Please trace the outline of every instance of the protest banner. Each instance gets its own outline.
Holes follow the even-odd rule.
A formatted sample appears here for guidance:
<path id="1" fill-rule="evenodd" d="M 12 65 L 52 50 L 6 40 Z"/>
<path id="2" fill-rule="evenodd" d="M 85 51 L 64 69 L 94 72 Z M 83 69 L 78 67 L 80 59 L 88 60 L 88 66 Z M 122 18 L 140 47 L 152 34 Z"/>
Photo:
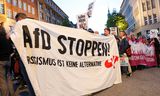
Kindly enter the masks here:
<path id="1" fill-rule="evenodd" d="M 96 92 L 102 90 L 111 86 L 115 84 L 121 83 L 121 74 L 120 69 L 119 54 L 116 42 L 113 35 L 108 37 L 96 35 L 97 34 L 92 34 L 84 30 L 77 29 L 64 27 L 35 20 L 26 19 L 17 22 L 11 35 L 11 38 L 15 45 L 18 51 L 23 62 L 34 90 L 36 95 L 37 96 L 72 96 L 83 95 Z"/>
<path id="2" fill-rule="evenodd" d="M 118 28 L 116 27 L 110 27 L 110 34 L 112 34 L 118 36 Z"/>
<path id="3" fill-rule="evenodd" d="M 89 18 L 92 16 L 92 13 L 94 5 L 95 2 L 91 2 L 88 6 L 87 14 Z"/>
<path id="4" fill-rule="evenodd" d="M 155 53 L 154 46 L 152 45 L 147 45 L 141 42 L 138 42 L 134 43 L 130 43 L 131 47 L 131 54 L 132 54 L 130 58 L 130 62 L 131 66 L 144 65 L 149 67 L 156 66 L 157 66 L 155 55 Z"/>
<path id="5" fill-rule="evenodd" d="M 157 66 L 157 63 L 156 58 L 154 45 L 150 45 L 152 46 L 147 46 L 146 48 L 145 57 L 146 65 L 150 67 L 155 66 Z"/>
<path id="6" fill-rule="evenodd" d="M 83 13 L 85 14 L 81 14 L 77 16 L 77 28 L 82 29 L 86 29 L 87 31 L 88 27 L 88 17 L 87 13 Z"/>

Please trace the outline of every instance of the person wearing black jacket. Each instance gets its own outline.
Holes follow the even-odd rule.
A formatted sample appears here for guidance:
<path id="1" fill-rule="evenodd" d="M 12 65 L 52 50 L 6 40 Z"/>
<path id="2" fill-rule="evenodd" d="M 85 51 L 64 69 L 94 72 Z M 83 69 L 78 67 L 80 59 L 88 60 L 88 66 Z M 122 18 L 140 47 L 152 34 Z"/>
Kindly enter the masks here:
<path id="1" fill-rule="evenodd" d="M 7 73 L 9 72 L 8 68 L 9 69 L 11 65 L 10 56 L 13 51 L 12 45 L 10 39 L 7 38 L 7 35 L 4 27 L 3 26 L 3 22 L 1 22 L 0 25 L 0 96 L 8 96 L 9 93 L 11 96 L 13 96 L 13 87 L 11 83 L 11 85 L 7 82 L 9 82 L 8 80 Z"/>
<path id="2" fill-rule="evenodd" d="M 131 71 L 132 73 L 131 67 L 129 62 L 129 58 L 127 56 L 126 51 L 129 46 L 129 43 L 126 37 L 126 33 L 122 31 L 122 32 L 119 33 L 120 38 L 119 47 L 119 52 L 121 60 L 121 71 L 123 75 L 123 73 L 127 75 L 127 76 L 131 76 Z"/>
<path id="3" fill-rule="evenodd" d="M 158 67 L 160 67 L 160 56 L 159 58 L 160 52 L 160 44 L 157 38 L 153 38 L 152 41 L 153 39 L 153 43 L 155 48 L 155 52 L 157 64 Z"/>

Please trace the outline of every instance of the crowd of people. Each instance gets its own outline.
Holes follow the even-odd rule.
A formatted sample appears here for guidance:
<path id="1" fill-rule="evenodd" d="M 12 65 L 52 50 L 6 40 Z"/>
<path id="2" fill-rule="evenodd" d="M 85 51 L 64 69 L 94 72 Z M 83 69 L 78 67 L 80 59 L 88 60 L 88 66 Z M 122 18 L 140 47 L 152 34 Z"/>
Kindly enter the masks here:
<path id="1" fill-rule="evenodd" d="M 144 64 L 138 64 L 141 66 L 134 66 L 132 67 L 133 69 L 134 70 L 138 68 L 138 69 L 142 69 L 146 67 L 149 67 L 158 66 L 159 68 L 160 64 L 160 34 L 157 34 L 157 37 L 151 38 L 147 38 L 143 36 L 141 36 L 137 38 L 133 35 L 131 35 L 131 38 L 128 38 L 129 43 L 132 45 L 133 44 L 137 44 L 139 48 L 140 47 L 146 46 L 147 48 L 151 48 L 151 53 L 152 51 L 151 55 L 153 52 L 153 56 L 155 60 L 155 64 L 154 65 L 152 64 L 146 64 L 146 65 L 142 62 Z M 143 49 L 144 51 L 146 50 L 144 49 Z M 131 64 L 132 66 L 132 61 Z M 145 59 L 147 59 L 146 57 Z"/>
<path id="2" fill-rule="evenodd" d="M 117 42 L 120 58 L 121 69 L 121 73 L 127 75 L 127 76 L 131 76 L 133 71 L 138 70 L 139 70 L 150 67 L 156 67 L 154 66 L 160 67 L 160 33 L 157 33 L 157 37 L 151 38 L 147 38 L 144 36 L 142 36 L 136 37 L 134 34 L 130 36 L 126 36 L 128 35 L 123 31 L 121 31 L 120 33 L 119 31 L 119 36 L 116 36 L 115 34 L 115 40 L 116 38 Z M 145 47 L 154 47 L 151 50 L 152 53 L 153 51 L 153 56 L 152 60 L 153 59 L 156 61 L 151 63 L 155 63 L 153 64 L 149 64 L 147 65 L 145 61 L 146 60 L 139 60 L 139 62 L 134 62 L 134 60 L 133 60 L 135 56 L 134 51 L 135 51 L 134 49 L 138 48 L 138 47 L 142 49 L 141 51 L 140 49 L 140 52 L 142 56 L 138 56 L 141 57 L 138 59 L 147 59 L 144 55 L 146 52 L 147 51 L 146 48 L 141 48 L 142 47 L 144 46 Z M 110 35 L 110 30 L 109 28 L 105 28 L 104 31 L 104 35 L 106 36 Z M 136 45 L 138 46 L 133 46 L 133 42 Z M 138 64 L 133 64 L 133 63 L 137 63 Z M 140 54 L 135 54 L 138 55 Z M 114 35 L 113 33 L 112 35 Z M 144 52 L 141 52 L 142 51 Z"/>
<path id="3" fill-rule="evenodd" d="M 15 92 L 17 89 L 17 86 L 15 89 L 12 85 L 15 83 L 21 87 L 18 87 L 20 89 L 28 88 L 30 96 L 34 96 L 35 94 L 33 90 L 32 86 L 28 78 L 25 68 L 17 51 L 8 35 L 3 26 L 3 22 L 0 22 L 0 96 L 14 96 Z M 137 65 L 133 67 L 130 61 L 131 53 L 131 43 L 140 41 L 147 45 L 148 46 L 153 45 L 154 47 L 157 64 L 157 66 L 160 66 L 160 35 L 159 33 L 158 36 L 159 38 L 147 38 L 141 37 L 137 38 L 133 35 L 130 36 L 132 37 L 128 37 L 126 33 L 123 31 L 121 32 L 119 32 L 119 36 L 114 35 L 117 41 L 118 48 L 120 57 L 121 71 L 121 73 L 127 75 L 127 76 L 131 76 L 132 74 L 132 69 L 133 71 L 138 68 L 140 68 Z M 23 13 L 18 13 L 15 18 L 17 22 L 18 21 L 19 21 L 26 18 L 27 16 Z M 105 27 L 103 36 L 107 36 L 111 35 L 110 33 L 110 29 Z M 95 31 L 95 32 L 91 29 L 87 30 L 92 33 L 99 34 L 99 32 Z"/>

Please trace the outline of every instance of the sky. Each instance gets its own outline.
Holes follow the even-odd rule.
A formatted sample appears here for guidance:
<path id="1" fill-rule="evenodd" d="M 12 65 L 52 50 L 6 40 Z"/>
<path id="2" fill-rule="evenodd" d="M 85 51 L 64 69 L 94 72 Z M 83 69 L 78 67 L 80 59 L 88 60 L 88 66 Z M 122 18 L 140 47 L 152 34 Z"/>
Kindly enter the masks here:
<path id="1" fill-rule="evenodd" d="M 88 19 L 88 25 L 90 29 L 91 27 L 94 31 L 98 31 L 101 35 L 103 32 L 103 28 L 104 30 L 107 19 L 108 7 L 112 13 L 113 8 L 116 8 L 117 12 L 119 11 L 121 4 L 123 0 L 52 0 L 69 16 L 69 20 L 73 22 L 75 25 L 77 22 L 77 20 L 76 16 L 80 14 L 86 13 L 88 8 L 88 6 L 91 2 L 95 1 L 92 13 L 92 17 Z"/>

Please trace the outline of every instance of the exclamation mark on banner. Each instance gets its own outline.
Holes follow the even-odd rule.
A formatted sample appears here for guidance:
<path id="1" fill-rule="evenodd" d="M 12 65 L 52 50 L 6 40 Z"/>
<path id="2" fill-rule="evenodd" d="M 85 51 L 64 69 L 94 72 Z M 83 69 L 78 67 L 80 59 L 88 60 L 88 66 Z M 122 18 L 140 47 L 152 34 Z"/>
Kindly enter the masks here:
<path id="1" fill-rule="evenodd" d="M 110 56 L 110 44 L 108 42 L 108 56 Z"/>

